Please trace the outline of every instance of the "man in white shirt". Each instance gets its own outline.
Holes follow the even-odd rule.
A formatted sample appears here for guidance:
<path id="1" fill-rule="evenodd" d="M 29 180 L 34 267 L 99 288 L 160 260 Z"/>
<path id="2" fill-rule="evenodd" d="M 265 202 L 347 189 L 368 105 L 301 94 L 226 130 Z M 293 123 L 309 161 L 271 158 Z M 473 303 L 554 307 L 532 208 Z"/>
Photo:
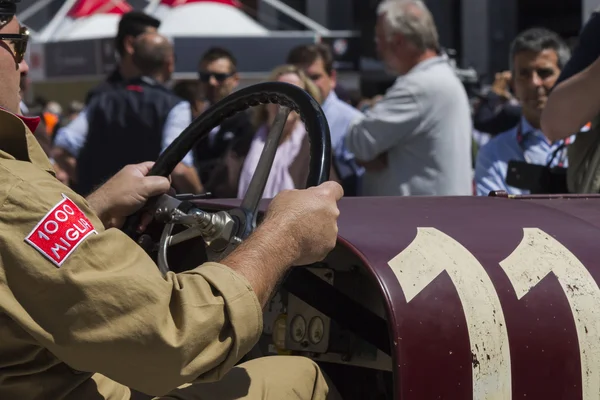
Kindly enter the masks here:
<path id="1" fill-rule="evenodd" d="M 432 15 L 422 1 L 412 0 L 386 0 L 378 8 L 379 17 L 376 29 L 378 51 L 388 70 L 399 75 L 395 83 L 375 106 L 352 124 L 346 139 L 346 145 L 359 161 L 367 166 L 363 184 L 363 194 L 369 196 L 440 195 L 472 195 L 472 173 L 471 140 L 472 126 L 469 102 L 463 85 L 446 59 L 440 56 L 437 30 Z M 380 167 L 372 168 L 374 160 L 379 160 Z"/>

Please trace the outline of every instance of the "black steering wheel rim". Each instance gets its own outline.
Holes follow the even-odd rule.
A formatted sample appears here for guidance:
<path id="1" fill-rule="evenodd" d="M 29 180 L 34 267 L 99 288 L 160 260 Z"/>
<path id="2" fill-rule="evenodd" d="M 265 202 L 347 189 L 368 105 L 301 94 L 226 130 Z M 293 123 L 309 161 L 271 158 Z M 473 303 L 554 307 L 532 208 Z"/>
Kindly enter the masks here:
<path id="1" fill-rule="evenodd" d="M 298 86 L 282 82 L 267 82 L 257 84 L 238 90 L 215 104 L 194 120 L 168 147 L 158 158 L 148 175 L 168 177 L 194 145 L 214 128 L 230 117 L 249 108 L 263 104 L 275 104 L 287 107 L 299 114 L 305 126 L 308 135 L 310 146 L 310 152 L 309 173 L 307 179 L 306 187 L 317 186 L 328 180 L 331 166 L 331 142 L 329 126 L 320 104 L 307 92 Z M 137 227 L 141 218 L 142 212 L 140 211 L 127 218 L 123 231 L 137 241 Z"/>

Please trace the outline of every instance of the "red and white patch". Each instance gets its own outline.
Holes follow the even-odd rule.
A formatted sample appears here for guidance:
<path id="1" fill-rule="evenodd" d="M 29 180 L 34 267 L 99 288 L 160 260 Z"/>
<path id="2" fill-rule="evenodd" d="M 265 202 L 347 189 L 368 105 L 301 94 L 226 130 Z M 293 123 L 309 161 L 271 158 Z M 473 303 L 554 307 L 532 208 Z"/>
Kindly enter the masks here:
<path id="1" fill-rule="evenodd" d="M 63 194 L 64 199 L 50 210 L 25 239 L 25 241 L 31 245 L 57 266 L 60 267 L 64 262 L 81 243 L 92 233 L 97 233 L 91 222 L 75 203 Z"/>

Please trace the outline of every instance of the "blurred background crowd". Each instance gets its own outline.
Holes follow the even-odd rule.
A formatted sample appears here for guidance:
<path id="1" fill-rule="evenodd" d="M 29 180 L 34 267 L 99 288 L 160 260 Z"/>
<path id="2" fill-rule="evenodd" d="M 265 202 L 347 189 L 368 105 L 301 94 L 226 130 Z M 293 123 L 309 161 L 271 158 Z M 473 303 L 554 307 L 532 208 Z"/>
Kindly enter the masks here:
<path id="1" fill-rule="evenodd" d="M 150 1 L 41 0 L 23 3 L 20 20 L 31 29 L 32 42 L 21 81 L 23 114 L 43 117 L 36 136 L 54 164 L 57 177 L 84 196 L 127 164 L 153 160 L 197 117 L 212 105 L 240 88 L 262 81 L 278 81 L 300 86 L 320 103 L 330 127 L 333 156 L 331 178 L 341 182 L 347 196 L 484 195 L 497 191 L 518 194 L 567 192 L 568 149 L 577 136 L 551 141 L 541 130 L 540 118 L 548 96 L 577 45 L 579 29 L 592 13 L 590 2 L 462 0 L 442 1 L 368 0 L 265 0 L 243 1 L 226 0 Z M 277 113 L 277 105 L 263 105 L 235 115 L 207 134 L 173 171 L 173 186 L 182 193 L 210 193 L 216 197 L 244 197 Z M 263 197 L 271 198 L 280 190 L 303 187 L 308 173 L 309 143 L 300 116 L 290 113 Z"/>

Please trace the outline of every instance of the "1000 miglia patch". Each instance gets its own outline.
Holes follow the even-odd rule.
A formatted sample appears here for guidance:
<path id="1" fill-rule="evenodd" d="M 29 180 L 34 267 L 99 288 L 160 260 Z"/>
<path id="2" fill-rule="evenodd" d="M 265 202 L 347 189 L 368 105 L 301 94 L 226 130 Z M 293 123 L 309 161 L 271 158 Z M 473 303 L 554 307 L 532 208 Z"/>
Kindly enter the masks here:
<path id="1" fill-rule="evenodd" d="M 25 239 L 25 241 L 31 245 L 57 266 L 60 267 L 64 262 L 73 252 L 89 235 L 97 233 L 91 222 L 75 203 L 63 194 L 64 199 L 50 210 Z"/>

